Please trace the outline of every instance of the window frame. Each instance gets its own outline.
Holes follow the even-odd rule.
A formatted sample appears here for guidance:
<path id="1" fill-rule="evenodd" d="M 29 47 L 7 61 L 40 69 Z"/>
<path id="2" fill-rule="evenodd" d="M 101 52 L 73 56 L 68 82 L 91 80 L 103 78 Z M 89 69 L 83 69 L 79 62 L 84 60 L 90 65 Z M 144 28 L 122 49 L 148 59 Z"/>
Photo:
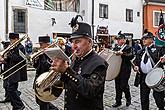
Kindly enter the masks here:
<path id="1" fill-rule="evenodd" d="M 99 18 L 104 18 L 104 19 L 108 19 L 108 12 L 109 10 L 108 10 L 108 4 L 101 4 L 101 3 L 99 3 Z M 103 9 L 104 11 L 102 12 L 102 9 L 101 8 L 103 7 Z M 107 14 L 107 16 L 104 16 L 104 14 Z M 103 13 L 103 14 L 100 14 Z M 107 13 L 106 12 L 107 12 Z M 102 16 L 103 15 L 103 16 Z"/>
<path id="2" fill-rule="evenodd" d="M 153 27 L 158 28 L 159 26 L 160 15 L 161 11 L 158 11 L 154 10 L 153 13 Z M 155 19 L 156 19 L 155 13 L 159 13 L 158 22 L 157 23 L 159 24 L 155 25 L 156 24 L 155 21 L 156 23 Z M 165 20 L 165 12 L 162 11 L 164 18 L 164 22 Z"/>
<path id="3" fill-rule="evenodd" d="M 23 34 L 27 33 L 28 29 L 26 28 L 28 28 L 27 23 L 28 18 L 26 17 L 28 17 L 27 14 L 28 13 L 26 8 L 13 8 L 13 32 L 18 33 L 23 33 Z M 23 31 L 20 29 L 15 29 L 21 25 L 23 25 L 23 29 L 24 27 Z M 19 15 L 20 11 L 22 13 L 20 14 L 24 14 L 23 15 Z M 25 18 L 19 18 L 17 17 L 22 17 L 21 16 Z M 16 24 L 19 23 L 21 24 Z M 19 21 L 20 20 L 22 21 Z"/>
<path id="4" fill-rule="evenodd" d="M 126 22 L 133 22 L 133 9 L 126 9 Z M 132 19 L 129 19 L 127 16 L 131 17 L 130 16 L 130 12 L 132 16 Z"/>

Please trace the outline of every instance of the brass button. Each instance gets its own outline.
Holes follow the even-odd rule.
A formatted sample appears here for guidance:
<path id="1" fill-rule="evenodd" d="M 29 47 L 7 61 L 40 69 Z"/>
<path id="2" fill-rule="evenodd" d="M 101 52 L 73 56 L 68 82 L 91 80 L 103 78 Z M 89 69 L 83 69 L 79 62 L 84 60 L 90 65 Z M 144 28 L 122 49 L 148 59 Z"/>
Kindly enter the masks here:
<path id="1" fill-rule="evenodd" d="M 76 78 L 72 78 L 73 82 L 75 79 Z"/>

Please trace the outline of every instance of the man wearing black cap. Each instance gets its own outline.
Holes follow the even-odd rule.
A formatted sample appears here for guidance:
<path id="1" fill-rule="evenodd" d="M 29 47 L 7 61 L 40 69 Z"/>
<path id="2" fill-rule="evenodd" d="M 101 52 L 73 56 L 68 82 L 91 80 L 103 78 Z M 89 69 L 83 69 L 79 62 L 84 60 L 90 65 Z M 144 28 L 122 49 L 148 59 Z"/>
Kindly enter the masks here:
<path id="1" fill-rule="evenodd" d="M 139 51 L 138 52 L 136 56 L 135 63 L 137 66 L 133 69 L 138 70 L 139 70 L 141 74 L 140 89 L 140 94 L 141 104 L 142 110 L 149 110 L 149 97 L 150 91 L 151 89 L 146 85 L 145 80 L 147 74 L 151 71 L 154 66 L 158 61 L 160 58 L 162 63 L 164 63 L 165 61 L 165 57 L 161 57 L 165 54 L 165 47 L 159 47 L 155 45 L 154 46 L 153 40 L 154 38 L 152 33 L 150 32 L 148 32 L 143 35 L 142 39 L 144 47 Z M 160 92 L 153 90 L 153 96 L 155 100 L 156 104 L 159 109 L 160 110 L 165 110 L 164 107 L 164 91 Z M 164 66 L 161 63 L 160 67 Z"/>
<path id="2" fill-rule="evenodd" d="M 19 96 L 18 92 L 17 88 L 18 90 L 18 83 L 21 81 L 26 81 L 27 79 L 27 71 L 26 66 L 21 69 L 19 68 L 26 64 L 26 63 L 27 62 L 22 60 L 24 60 L 20 55 L 20 51 L 24 54 L 25 54 L 25 50 L 24 46 L 20 43 L 19 44 L 15 46 L 12 50 L 3 56 L 4 60 L 5 64 L 6 62 L 7 68 L 11 70 L 4 75 L 5 76 L 14 72 L 15 72 L 15 73 L 6 79 L 8 83 L 7 92 L 10 98 L 11 104 L 13 106 L 12 110 L 23 110 L 25 107 Z M 15 33 L 9 33 L 9 35 L 10 43 L 12 44 L 18 41 L 19 39 L 19 34 Z M 15 66 L 17 64 L 19 63 L 20 63 L 20 64 L 15 67 L 16 68 L 11 69 L 11 67 Z M 22 61 L 24 61 L 21 64 L 20 62 Z"/>
<path id="3" fill-rule="evenodd" d="M 38 58 L 34 59 L 33 64 L 34 68 L 36 68 L 36 74 L 34 82 L 34 84 L 36 80 L 42 73 L 47 72 L 48 72 L 51 66 L 52 61 L 47 55 L 43 53 L 44 54 L 39 55 Z M 44 102 L 40 100 L 40 99 L 36 97 L 36 101 L 40 108 L 40 110 L 58 110 L 54 105 L 48 102 Z M 50 44 L 50 37 L 48 36 L 40 36 L 39 39 L 40 49 L 43 49 L 49 46 Z"/>
<path id="4" fill-rule="evenodd" d="M 115 79 L 115 85 L 116 95 L 116 99 L 115 97 L 116 102 L 113 106 L 112 104 L 113 107 L 117 107 L 121 105 L 123 103 L 121 102 L 122 96 L 123 91 L 125 94 L 126 102 L 126 106 L 129 106 L 131 103 L 131 99 L 130 88 L 128 83 L 129 77 L 130 79 L 131 69 L 131 61 L 129 60 L 133 59 L 133 51 L 132 47 L 130 47 L 126 41 L 125 36 L 124 34 L 119 34 L 118 38 L 117 36 L 117 41 L 118 43 L 114 49 L 115 52 L 116 50 L 116 54 L 121 56 L 122 60 L 122 61 L 119 74 L 118 75 Z"/>
<path id="5" fill-rule="evenodd" d="M 72 34 L 70 39 L 73 45 L 72 47 L 75 52 L 75 56 L 76 56 L 75 60 L 72 63 L 70 67 L 68 63 L 68 62 L 58 58 L 55 58 L 52 64 L 52 69 L 57 72 L 59 72 L 62 74 L 61 79 L 61 81 L 63 81 L 65 85 L 65 96 L 64 109 L 69 110 L 103 110 L 103 100 L 104 86 L 106 73 L 108 65 L 107 62 L 92 50 L 93 43 L 91 33 L 91 27 L 88 23 L 78 22 L 71 22 L 75 24 L 71 24 L 72 28 Z"/>

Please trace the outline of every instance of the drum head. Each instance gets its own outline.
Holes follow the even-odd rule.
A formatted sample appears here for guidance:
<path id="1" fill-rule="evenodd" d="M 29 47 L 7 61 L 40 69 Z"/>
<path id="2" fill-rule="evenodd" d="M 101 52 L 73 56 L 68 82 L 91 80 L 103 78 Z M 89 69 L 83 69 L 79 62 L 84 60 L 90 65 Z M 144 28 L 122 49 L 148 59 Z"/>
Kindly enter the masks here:
<path id="1" fill-rule="evenodd" d="M 164 76 L 164 72 L 162 68 L 156 68 L 154 69 L 150 72 L 148 73 L 145 80 L 146 84 L 150 87 L 152 87 L 156 85 L 161 81 Z"/>
<path id="2" fill-rule="evenodd" d="M 121 62 L 122 62 L 121 56 L 117 56 L 117 55 L 113 53 L 115 52 L 109 49 L 104 49 L 103 51 L 99 53 L 100 56 L 106 60 L 109 65 L 107 71 L 106 77 L 106 81 L 110 81 L 116 78 L 118 75 L 120 71 Z"/>

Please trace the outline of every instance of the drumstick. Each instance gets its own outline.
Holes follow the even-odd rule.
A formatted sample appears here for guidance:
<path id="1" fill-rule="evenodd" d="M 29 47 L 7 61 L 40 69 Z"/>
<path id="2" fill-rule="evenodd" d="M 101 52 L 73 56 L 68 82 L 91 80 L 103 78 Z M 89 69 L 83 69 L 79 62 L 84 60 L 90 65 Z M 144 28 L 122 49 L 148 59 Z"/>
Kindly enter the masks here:
<path id="1" fill-rule="evenodd" d="M 134 61 L 136 57 L 135 57 L 130 61 L 133 67 L 133 69 L 136 65 L 132 62 Z M 140 71 L 138 70 L 136 70 L 139 75 L 140 73 Z M 134 71 L 135 71 L 135 70 L 134 69 Z"/>
<path id="2" fill-rule="evenodd" d="M 160 59 L 155 65 L 153 68 L 156 68 L 159 64 L 161 61 Z M 165 57 L 165 55 L 162 56 Z"/>

